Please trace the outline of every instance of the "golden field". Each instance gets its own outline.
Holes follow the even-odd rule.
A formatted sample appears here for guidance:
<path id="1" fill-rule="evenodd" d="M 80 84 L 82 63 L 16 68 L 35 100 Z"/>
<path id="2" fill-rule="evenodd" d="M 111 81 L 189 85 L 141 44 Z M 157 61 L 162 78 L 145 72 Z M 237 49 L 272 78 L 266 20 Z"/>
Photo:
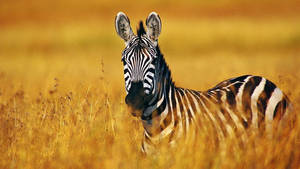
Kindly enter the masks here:
<path id="1" fill-rule="evenodd" d="M 272 81 L 287 94 L 294 105 L 294 114 L 300 112 L 300 70 L 300 3 L 296 1 L 257 1 L 220 0 L 208 1 L 152 1 L 141 3 L 137 1 L 129 1 L 125 4 L 120 0 L 111 2 L 107 0 L 99 1 L 93 0 L 85 1 L 46 1 L 28 0 L 12 1 L 2 0 L 0 5 L 0 168 L 7 169 L 16 168 L 123 168 L 127 169 L 144 168 L 220 168 L 224 169 L 255 168 L 300 168 L 300 123 L 296 121 L 295 126 L 288 133 L 283 133 L 271 140 L 258 136 L 250 137 L 245 147 L 234 147 L 239 138 L 229 138 L 224 141 L 225 145 L 218 150 L 210 140 L 213 136 L 207 132 L 200 132 L 197 145 L 189 144 L 173 150 L 163 148 L 160 155 L 143 157 L 140 153 L 140 145 L 143 131 L 141 122 L 129 114 L 124 102 L 125 94 L 121 53 L 125 45 L 114 31 L 114 17 L 119 10 L 124 12 L 131 18 L 131 26 L 135 30 L 139 20 L 144 20 L 152 10 L 160 14 L 163 26 L 159 42 L 163 54 L 172 72 L 173 78 L 178 86 L 200 90 L 205 90 L 226 79 L 245 74 L 251 74 L 263 76 Z M 298 115 L 296 120 L 300 120 Z"/>

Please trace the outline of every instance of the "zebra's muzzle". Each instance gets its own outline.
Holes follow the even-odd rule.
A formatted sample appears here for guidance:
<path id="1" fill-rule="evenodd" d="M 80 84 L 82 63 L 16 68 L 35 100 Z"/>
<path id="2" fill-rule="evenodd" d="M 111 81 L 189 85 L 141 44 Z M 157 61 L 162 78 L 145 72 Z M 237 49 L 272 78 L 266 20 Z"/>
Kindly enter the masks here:
<path id="1" fill-rule="evenodd" d="M 147 105 L 147 104 L 149 100 L 148 98 L 150 98 L 145 94 L 145 90 L 143 87 L 143 82 L 141 81 L 137 82 L 132 82 L 131 87 L 128 93 L 128 94 L 125 99 L 126 104 L 130 107 L 131 114 L 134 116 L 141 116 L 142 111 L 144 110 Z"/>

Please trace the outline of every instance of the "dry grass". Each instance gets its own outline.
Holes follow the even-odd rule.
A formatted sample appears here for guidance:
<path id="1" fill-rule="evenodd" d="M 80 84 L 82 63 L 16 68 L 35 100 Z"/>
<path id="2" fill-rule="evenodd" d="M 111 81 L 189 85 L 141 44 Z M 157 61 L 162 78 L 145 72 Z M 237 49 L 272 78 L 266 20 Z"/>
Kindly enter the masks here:
<path id="1" fill-rule="evenodd" d="M 123 44 L 114 31 L 113 19 L 117 11 L 122 10 L 127 11 L 132 20 L 132 27 L 136 27 L 138 19 L 144 19 L 150 11 L 157 8 L 163 20 L 163 30 L 160 40 L 160 46 L 172 71 L 173 78 L 179 86 L 201 90 L 206 90 L 222 80 L 244 74 L 261 75 L 275 82 L 294 101 L 295 113 L 299 112 L 300 92 L 300 68 L 300 33 L 299 12 L 295 11 L 297 2 L 286 3 L 279 1 L 269 6 L 267 1 L 253 3 L 219 0 L 214 3 L 190 1 L 186 3 L 169 1 L 148 3 L 149 7 L 136 10 L 127 6 L 123 8 L 119 1 L 112 3 L 104 1 L 89 1 L 85 4 L 76 1 L 65 11 L 63 6 L 70 3 L 66 1 L 57 2 L 45 1 L 45 4 L 30 0 L 25 9 L 22 1 L 14 5 L 8 2 L 0 8 L 0 18 L 5 18 L 1 24 L 0 35 L 0 168 L 175 168 L 300 168 L 300 123 L 296 124 L 287 137 L 285 132 L 272 141 L 259 136 L 252 136 L 244 147 L 235 147 L 239 139 L 227 138 L 223 147 L 217 150 L 211 140 L 214 136 L 208 132 L 202 131 L 198 136 L 198 144 L 188 144 L 178 150 L 162 149 L 160 156 L 142 157 L 139 151 L 143 130 L 140 122 L 128 113 L 124 101 L 125 95 L 122 65 L 120 61 Z M 249 9 L 245 12 L 237 10 L 246 4 L 251 4 Z M 267 13 L 256 10 L 257 5 Z M 185 11 L 184 15 L 177 14 L 180 10 Z M 198 12 L 197 7 L 201 8 L 203 12 Z M 49 4 L 54 9 L 46 8 Z M 178 8 L 167 8 L 170 5 Z M 128 3 L 134 5 L 135 1 Z"/>

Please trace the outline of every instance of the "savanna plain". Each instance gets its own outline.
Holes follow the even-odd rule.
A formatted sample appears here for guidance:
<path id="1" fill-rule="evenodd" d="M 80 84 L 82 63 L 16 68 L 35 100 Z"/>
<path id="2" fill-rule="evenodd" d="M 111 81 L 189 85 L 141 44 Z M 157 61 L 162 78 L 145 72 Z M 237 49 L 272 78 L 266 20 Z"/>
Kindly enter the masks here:
<path id="1" fill-rule="evenodd" d="M 124 11 L 130 18 L 134 32 L 139 20 L 144 20 L 152 10 L 158 12 L 162 20 L 162 31 L 159 41 L 160 47 L 172 72 L 173 79 L 177 86 L 205 91 L 225 79 L 246 74 L 261 75 L 272 81 L 287 94 L 294 106 L 294 114 L 300 114 L 300 88 L 300 3 L 296 1 L 255 1 L 230 1 L 226 0 L 204 1 L 154 1 L 141 3 L 137 1 L 103 1 L 76 1 L 24 0 L 14 1 L 2 0 L 0 4 L 0 169 L 21 168 L 131 168 L 212 168 L 219 169 L 262 168 L 266 169 L 285 168 L 300 169 L 300 129 L 299 116 L 295 116 L 295 123 L 289 130 L 281 132 L 272 139 L 268 139 L 260 135 L 250 136 L 245 146 L 236 146 L 240 138 L 229 138 L 224 140 L 225 145 L 218 148 L 210 140 L 214 137 L 210 132 L 201 131 L 196 144 L 183 145 L 176 149 L 163 148 L 158 155 L 143 156 L 140 151 L 140 146 L 143 128 L 139 119 L 131 116 L 124 102 L 125 93 L 121 55 L 124 45 L 114 30 L 114 18 L 118 11 Z"/>

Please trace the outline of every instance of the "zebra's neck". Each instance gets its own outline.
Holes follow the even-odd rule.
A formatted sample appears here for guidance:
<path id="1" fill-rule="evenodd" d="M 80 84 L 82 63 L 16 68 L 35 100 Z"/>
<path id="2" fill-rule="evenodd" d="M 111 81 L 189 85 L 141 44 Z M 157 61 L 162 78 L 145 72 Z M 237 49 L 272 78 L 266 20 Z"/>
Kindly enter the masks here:
<path id="1" fill-rule="evenodd" d="M 173 139 L 175 140 L 179 138 L 183 133 L 188 133 L 189 127 L 195 124 L 191 121 L 193 120 L 197 111 L 200 112 L 200 109 L 197 103 L 198 103 L 200 96 L 205 94 L 203 93 L 192 90 L 180 88 L 173 84 L 165 89 L 165 93 L 162 98 L 157 104 L 157 106 L 152 113 L 152 118 L 148 120 L 143 120 L 143 124 L 145 131 L 145 137 L 150 140 L 154 144 L 159 142 L 159 140 L 163 139 L 167 139 L 171 142 Z M 181 104 L 186 102 L 186 105 Z"/>
<path id="2" fill-rule="evenodd" d="M 157 82 L 153 96 L 153 98 L 149 101 L 148 105 L 143 112 L 141 117 L 143 121 L 144 127 L 149 133 L 153 133 L 159 125 L 158 123 L 168 112 L 169 107 L 170 109 L 170 99 L 169 95 L 172 90 L 175 90 L 175 87 L 171 77 L 171 72 L 168 67 L 168 66 L 165 61 L 163 56 L 160 53 L 160 56 L 156 66 L 156 69 L 155 78 Z"/>

